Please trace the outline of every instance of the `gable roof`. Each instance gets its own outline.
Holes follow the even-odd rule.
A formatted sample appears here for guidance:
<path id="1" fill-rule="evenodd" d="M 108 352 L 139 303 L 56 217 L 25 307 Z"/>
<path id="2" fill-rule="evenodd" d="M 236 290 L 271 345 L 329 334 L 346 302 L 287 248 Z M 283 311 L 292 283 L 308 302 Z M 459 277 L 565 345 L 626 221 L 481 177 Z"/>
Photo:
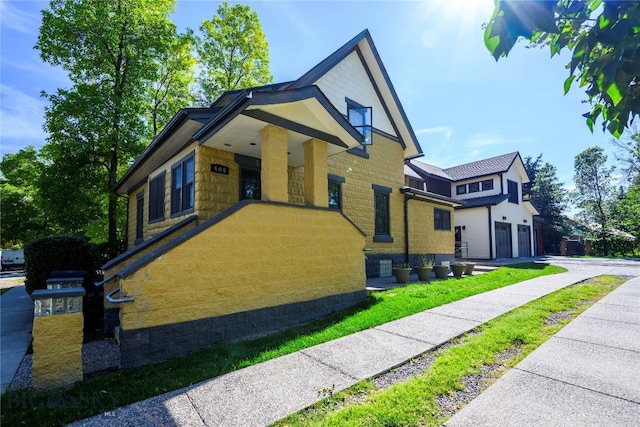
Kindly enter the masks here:
<path id="1" fill-rule="evenodd" d="M 518 152 L 513 152 L 465 164 L 444 169 L 443 170 L 452 180 L 456 181 L 505 172 L 509 169 L 516 159 L 521 157 Z"/>
<path id="2" fill-rule="evenodd" d="M 352 53 L 356 52 L 362 61 L 370 80 L 380 99 L 387 115 L 390 119 L 397 134 L 400 142 L 405 149 L 405 158 L 417 157 L 422 155 L 422 150 L 415 135 L 376 48 L 367 28 L 314 67 L 298 79 L 286 86 L 285 89 L 298 88 L 314 84 L 319 79 Z"/>
<path id="3" fill-rule="evenodd" d="M 422 179 L 425 176 L 433 176 L 438 178 L 445 179 L 451 181 L 454 179 L 447 174 L 444 170 L 436 166 L 422 162 L 412 159 L 407 164 L 412 170 L 421 175 Z"/>
<path id="4" fill-rule="evenodd" d="M 192 108 L 180 110 L 155 138 L 114 187 L 115 192 L 126 193 L 142 184 L 151 172 L 190 143 L 195 141 L 215 148 L 223 138 L 230 138 L 229 132 L 239 131 L 248 132 L 255 131 L 256 123 L 270 123 L 286 128 L 296 135 L 296 144 L 298 139 L 312 137 L 327 141 L 330 149 L 329 155 L 358 146 L 362 141 L 363 137 L 336 108 L 314 83 L 351 53 L 356 52 L 379 99 L 405 151 L 405 159 L 422 155 L 420 146 L 374 45 L 367 29 L 366 29 L 297 80 L 225 92 L 207 108 Z M 298 155 L 289 157 L 296 164 L 301 163 Z M 241 154 L 253 155 L 237 151 Z"/>

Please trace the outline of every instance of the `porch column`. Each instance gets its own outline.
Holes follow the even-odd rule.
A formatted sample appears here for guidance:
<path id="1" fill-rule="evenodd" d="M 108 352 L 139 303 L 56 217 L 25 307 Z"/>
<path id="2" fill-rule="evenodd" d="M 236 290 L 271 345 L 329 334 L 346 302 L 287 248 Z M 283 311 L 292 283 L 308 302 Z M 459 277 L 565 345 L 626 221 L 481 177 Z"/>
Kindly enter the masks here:
<path id="1" fill-rule="evenodd" d="M 288 202 L 288 185 L 287 130 L 273 125 L 268 125 L 261 130 L 261 154 L 262 158 L 261 175 L 261 195 L 262 200 L 276 201 L 281 202 Z"/>
<path id="2" fill-rule="evenodd" d="M 316 139 L 310 139 L 304 143 L 304 184 L 305 204 L 311 206 L 328 207 L 328 181 L 327 177 L 328 171 L 328 162 L 327 157 L 328 151 L 326 142 Z"/>

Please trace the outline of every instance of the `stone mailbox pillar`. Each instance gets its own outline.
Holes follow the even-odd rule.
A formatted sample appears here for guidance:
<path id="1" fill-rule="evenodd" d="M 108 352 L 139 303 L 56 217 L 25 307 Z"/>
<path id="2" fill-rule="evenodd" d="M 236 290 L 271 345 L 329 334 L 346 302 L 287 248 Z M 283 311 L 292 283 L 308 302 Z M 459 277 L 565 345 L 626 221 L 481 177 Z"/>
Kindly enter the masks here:
<path id="1" fill-rule="evenodd" d="M 82 357 L 83 325 L 82 301 L 85 291 L 83 287 L 68 287 L 59 289 L 35 290 L 31 296 L 34 301 L 33 348 L 33 359 L 32 374 L 35 389 L 49 389 L 71 385 L 83 379 Z"/>

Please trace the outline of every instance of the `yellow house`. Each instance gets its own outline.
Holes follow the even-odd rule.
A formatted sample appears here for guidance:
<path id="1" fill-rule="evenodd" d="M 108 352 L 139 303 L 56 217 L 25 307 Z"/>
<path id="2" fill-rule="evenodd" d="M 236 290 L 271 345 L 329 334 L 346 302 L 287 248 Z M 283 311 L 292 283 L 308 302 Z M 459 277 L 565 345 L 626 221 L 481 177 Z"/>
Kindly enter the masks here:
<path id="1" fill-rule="evenodd" d="M 255 337 L 307 322 L 359 303 L 366 295 L 366 278 L 390 274 L 392 263 L 413 262 L 416 256 L 430 254 L 438 260 L 454 260 L 453 207 L 459 205 L 454 199 L 405 186 L 404 160 L 421 156 L 421 149 L 367 29 L 295 81 L 225 93 L 208 108 L 192 108 L 179 111 L 119 181 L 114 190 L 128 197 L 128 251 L 105 265 L 105 323 L 115 329 L 121 348 L 123 367 L 153 363 L 206 346 Z M 446 217 L 449 227 L 434 228 L 435 217 Z"/>

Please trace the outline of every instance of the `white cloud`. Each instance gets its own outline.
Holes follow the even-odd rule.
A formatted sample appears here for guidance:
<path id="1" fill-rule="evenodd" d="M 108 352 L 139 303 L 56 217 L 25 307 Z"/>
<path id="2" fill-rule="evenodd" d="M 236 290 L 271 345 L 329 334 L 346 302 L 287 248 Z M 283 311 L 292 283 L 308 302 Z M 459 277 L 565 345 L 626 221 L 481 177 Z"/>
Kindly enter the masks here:
<path id="1" fill-rule="evenodd" d="M 509 145 L 509 151 L 521 151 L 521 146 L 530 144 L 536 141 L 532 138 L 528 137 L 508 137 L 506 138 L 499 134 L 485 133 L 476 133 L 478 134 L 471 135 L 465 145 L 468 148 L 477 150 L 481 150 L 487 148 L 504 145 Z"/>
<path id="2" fill-rule="evenodd" d="M 16 31 L 27 34 L 37 34 L 41 23 L 41 17 L 39 12 L 29 7 L 34 4 L 38 5 L 42 3 L 42 7 L 46 7 L 46 2 L 28 2 L 2 1 L 0 4 L 1 25 L 6 28 L 9 28 Z"/>
<path id="3" fill-rule="evenodd" d="M 47 103 L 43 98 L 37 98 L 5 85 L 0 85 L 0 91 L 1 95 L 0 102 L 0 138 L 3 142 L 2 152 L 7 152 L 11 151 L 7 145 L 8 139 L 23 142 L 23 145 L 33 144 L 39 146 L 45 142 L 46 135 L 42 128 L 44 113 L 44 108 Z M 11 146 L 17 144 L 8 144 Z"/>
<path id="4" fill-rule="evenodd" d="M 440 43 L 440 36 L 437 31 L 431 29 L 427 29 L 423 31 L 421 38 L 423 45 L 428 48 L 432 48 L 437 47 Z"/>
<path id="5" fill-rule="evenodd" d="M 466 143 L 466 147 L 478 150 L 482 148 L 505 144 L 510 141 L 505 139 L 501 136 L 496 134 L 481 133 L 472 135 Z"/>
<path id="6" fill-rule="evenodd" d="M 438 127 L 430 128 L 426 128 L 418 130 L 414 133 L 419 134 L 443 134 L 448 141 L 451 137 L 453 133 L 453 129 L 450 128 L 446 126 L 436 126 Z"/>

